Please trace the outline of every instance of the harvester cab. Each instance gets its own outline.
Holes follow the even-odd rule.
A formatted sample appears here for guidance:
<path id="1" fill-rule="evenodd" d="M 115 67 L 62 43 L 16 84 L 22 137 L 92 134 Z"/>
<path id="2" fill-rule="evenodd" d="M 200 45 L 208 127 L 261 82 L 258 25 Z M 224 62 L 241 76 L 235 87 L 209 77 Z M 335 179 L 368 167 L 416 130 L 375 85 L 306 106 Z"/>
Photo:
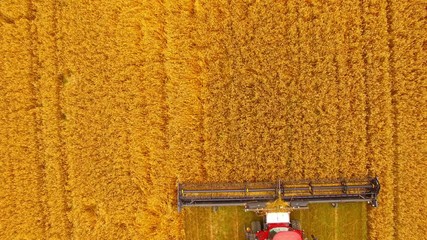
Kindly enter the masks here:
<path id="1" fill-rule="evenodd" d="M 290 220 L 290 212 L 267 212 L 265 215 L 265 225 L 264 229 L 259 228 L 261 222 L 257 221 L 252 222 L 251 226 L 246 233 L 246 239 L 251 240 L 260 239 L 283 240 L 299 240 L 303 239 L 303 231 L 297 226 Z"/>
<path id="2" fill-rule="evenodd" d="M 239 183 L 217 183 L 203 184 L 187 183 L 179 184 L 177 189 L 178 209 L 179 213 L 185 207 L 210 207 L 233 206 L 243 206 L 246 211 L 253 211 L 264 215 L 264 224 L 257 222 L 252 222 L 251 227 L 246 228 L 246 236 L 248 240 L 303 240 L 303 231 L 296 220 L 291 220 L 290 216 L 290 212 L 294 210 L 308 209 L 310 204 L 321 203 L 330 203 L 334 205 L 339 203 L 356 202 L 365 202 L 376 208 L 378 206 L 377 199 L 380 189 L 380 184 L 377 177 L 374 178 L 341 180 L 303 181 L 288 181 Z"/>

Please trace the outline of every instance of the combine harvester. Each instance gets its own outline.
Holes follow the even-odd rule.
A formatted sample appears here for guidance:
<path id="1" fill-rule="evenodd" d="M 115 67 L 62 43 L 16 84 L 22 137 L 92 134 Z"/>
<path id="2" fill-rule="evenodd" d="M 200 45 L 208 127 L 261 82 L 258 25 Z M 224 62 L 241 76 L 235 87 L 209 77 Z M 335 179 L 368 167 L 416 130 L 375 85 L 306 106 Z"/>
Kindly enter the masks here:
<path id="1" fill-rule="evenodd" d="M 249 240 L 304 240 L 303 231 L 299 226 L 298 221 L 289 219 L 291 210 L 308 209 L 310 203 L 330 203 L 335 207 L 338 203 L 359 202 L 365 202 L 377 208 L 377 199 L 380 189 L 378 178 L 370 178 L 366 179 L 358 179 L 329 181 L 307 181 L 289 182 L 285 181 L 269 182 L 233 183 L 191 184 L 178 184 L 178 211 L 181 211 L 183 207 L 210 207 L 233 206 L 244 206 L 245 211 L 253 211 L 264 215 L 264 223 L 262 228 L 260 222 L 255 221 L 251 223 L 251 227 L 246 228 L 246 238 Z M 313 235 L 312 239 L 317 239 Z"/>

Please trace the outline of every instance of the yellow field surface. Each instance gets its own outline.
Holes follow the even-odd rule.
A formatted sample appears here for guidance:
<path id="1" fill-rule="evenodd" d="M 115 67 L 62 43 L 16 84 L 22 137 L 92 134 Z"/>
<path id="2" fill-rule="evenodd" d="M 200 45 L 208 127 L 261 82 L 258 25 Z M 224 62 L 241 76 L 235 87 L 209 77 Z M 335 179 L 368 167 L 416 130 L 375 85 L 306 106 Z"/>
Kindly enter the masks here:
<path id="1" fill-rule="evenodd" d="M 425 239 L 427 233 L 426 88 L 427 66 L 427 1 L 369 0 L 363 1 L 277 0 L 156 0 L 0 0 L 0 239 L 194 239 L 185 235 L 185 213 L 178 214 L 176 204 L 176 182 L 247 181 L 379 176 L 382 186 L 377 209 L 368 208 L 367 219 L 368 239 Z M 215 239 L 214 235 L 206 235 L 206 239 Z"/>

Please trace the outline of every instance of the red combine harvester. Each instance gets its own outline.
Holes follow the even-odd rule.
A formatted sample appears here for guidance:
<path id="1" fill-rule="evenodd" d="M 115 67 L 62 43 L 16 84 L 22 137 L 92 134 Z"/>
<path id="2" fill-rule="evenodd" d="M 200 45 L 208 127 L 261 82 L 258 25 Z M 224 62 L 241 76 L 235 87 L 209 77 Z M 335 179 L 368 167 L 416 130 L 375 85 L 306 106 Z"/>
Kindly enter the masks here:
<path id="1" fill-rule="evenodd" d="M 249 240 L 304 240 L 304 234 L 297 220 L 291 220 L 290 213 L 293 210 L 308 209 L 309 204 L 318 203 L 330 203 L 335 207 L 338 203 L 355 202 L 368 202 L 372 207 L 377 207 L 377 199 L 380 189 L 380 184 L 377 177 L 374 178 L 343 180 L 309 181 L 288 181 L 240 183 L 224 183 L 196 184 L 192 183 L 178 184 L 178 211 L 181 211 L 183 207 L 209 207 L 232 206 L 244 206 L 245 211 L 254 211 L 264 215 L 264 223 L 262 224 L 258 221 L 251 222 L 251 227 L 246 228 L 246 238 Z M 317 239 L 313 235 L 312 239 Z"/>

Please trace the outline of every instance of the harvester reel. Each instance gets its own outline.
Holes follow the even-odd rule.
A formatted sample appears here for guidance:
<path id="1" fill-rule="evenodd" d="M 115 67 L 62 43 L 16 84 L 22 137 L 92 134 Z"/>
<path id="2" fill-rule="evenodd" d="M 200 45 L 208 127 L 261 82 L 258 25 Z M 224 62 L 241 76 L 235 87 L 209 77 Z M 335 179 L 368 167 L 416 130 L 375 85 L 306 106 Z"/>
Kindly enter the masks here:
<path id="1" fill-rule="evenodd" d="M 368 178 L 366 179 L 334 180 L 320 181 L 291 181 L 263 182 L 241 183 L 222 183 L 200 184 L 178 184 L 178 212 L 183 207 L 209 207 L 232 206 L 244 206 L 246 211 L 250 211 L 261 212 L 267 208 L 267 204 L 279 199 L 288 203 L 291 209 L 306 209 L 310 203 L 332 203 L 336 204 L 346 202 L 364 202 L 369 203 L 372 207 L 377 207 L 377 198 L 380 189 L 380 185 L 377 178 Z"/>

